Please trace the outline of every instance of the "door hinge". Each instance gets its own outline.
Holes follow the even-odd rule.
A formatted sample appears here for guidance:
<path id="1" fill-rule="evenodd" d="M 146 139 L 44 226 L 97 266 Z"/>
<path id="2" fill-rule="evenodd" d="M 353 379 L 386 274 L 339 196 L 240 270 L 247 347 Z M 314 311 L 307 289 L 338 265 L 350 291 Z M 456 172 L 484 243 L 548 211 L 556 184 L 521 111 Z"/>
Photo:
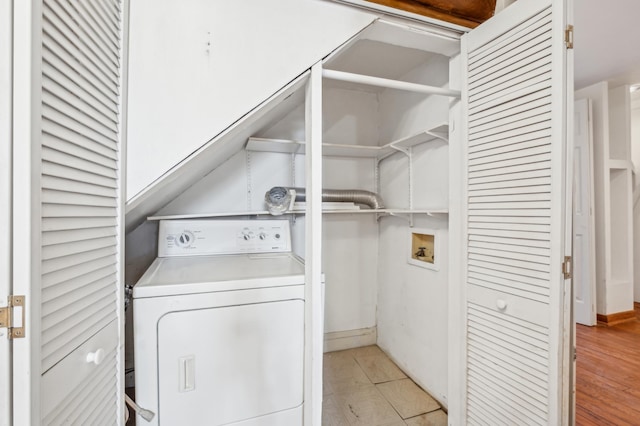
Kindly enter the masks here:
<path id="1" fill-rule="evenodd" d="M 565 30 L 565 44 L 567 49 L 573 49 L 574 45 L 574 41 L 573 43 L 574 37 L 574 26 L 572 25 L 567 25 L 567 26 Z"/>
<path id="2" fill-rule="evenodd" d="M 567 279 L 571 279 L 573 270 L 572 257 L 570 256 L 566 256 L 564 257 L 564 261 L 562 264 L 562 271 L 565 280 Z"/>
<path id="3" fill-rule="evenodd" d="M 0 307 L 0 328 L 7 328 L 8 332 L 8 339 L 25 338 L 25 296 L 8 296 L 8 307 Z"/>

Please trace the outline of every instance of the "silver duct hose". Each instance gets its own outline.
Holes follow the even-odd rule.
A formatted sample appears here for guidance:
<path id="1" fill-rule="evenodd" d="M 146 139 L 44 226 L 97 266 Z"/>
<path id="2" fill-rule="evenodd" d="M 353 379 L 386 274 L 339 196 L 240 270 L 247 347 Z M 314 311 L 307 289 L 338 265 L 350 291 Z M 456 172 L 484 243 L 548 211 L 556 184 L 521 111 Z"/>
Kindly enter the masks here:
<path id="1" fill-rule="evenodd" d="M 384 209 L 384 204 L 381 198 L 378 194 L 369 191 L 361 190 L 342 190 L 322 189 L 322 202 L 352 202 L 356 204 L 368 205 L 371 209 Z M 270 213 L 276 215 L 282 214 L 290 205 L 290 197 L 295 193 L 295 201 L 306 201 L 306 192 L 304 188 L 293 188 L 275 187 L 266 193 L 265 200 Z"/>

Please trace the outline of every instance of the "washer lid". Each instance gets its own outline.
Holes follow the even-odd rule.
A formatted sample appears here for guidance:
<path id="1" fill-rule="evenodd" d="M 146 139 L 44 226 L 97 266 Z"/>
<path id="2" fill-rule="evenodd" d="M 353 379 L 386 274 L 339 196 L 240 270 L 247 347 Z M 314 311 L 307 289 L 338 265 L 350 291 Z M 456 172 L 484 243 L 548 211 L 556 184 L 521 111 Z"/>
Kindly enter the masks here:
<path id="1" fill-rule="evenodd" d="M 257 288 L 287 286 L 304 284 L 304 265 L 301 259 L 289 253 L 272 253 L 268 254 L 250 254 L 157 258 L 134 287 L 133 298 L 140 298 L 213 292 Z"/>

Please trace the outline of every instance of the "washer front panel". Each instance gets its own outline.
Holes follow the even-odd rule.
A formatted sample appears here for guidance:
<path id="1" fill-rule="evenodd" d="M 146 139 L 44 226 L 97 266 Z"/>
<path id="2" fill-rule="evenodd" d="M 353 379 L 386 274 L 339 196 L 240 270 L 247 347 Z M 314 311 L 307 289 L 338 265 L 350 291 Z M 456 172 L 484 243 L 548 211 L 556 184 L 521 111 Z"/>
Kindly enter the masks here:
<path id="1" fill-rule="evenodd" d="M 299 299 L 274 302 L 168 313 L 158 322 L 158 371 L 162 372 L 159 378 L 159 416 L 164 424 L 213 425 L 224 425 L 299 407 L 303 403 L 304 302 Z"/>

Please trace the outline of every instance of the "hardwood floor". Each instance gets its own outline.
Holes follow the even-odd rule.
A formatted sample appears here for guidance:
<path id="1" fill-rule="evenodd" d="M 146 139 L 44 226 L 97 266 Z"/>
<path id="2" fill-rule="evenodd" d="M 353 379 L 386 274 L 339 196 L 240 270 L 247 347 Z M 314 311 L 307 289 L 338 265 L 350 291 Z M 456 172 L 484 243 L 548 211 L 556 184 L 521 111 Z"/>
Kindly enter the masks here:
<path id="1" fill-rule="evenodd" d="M 636 319 L 616 325 L 607 327 L 603 326 L 589 327 L 576 325 L 577 358 L 576 363 L 576 425 L 582 426 L 627 425 L 640 425 L 640 305 L 635 304 Z"/>

